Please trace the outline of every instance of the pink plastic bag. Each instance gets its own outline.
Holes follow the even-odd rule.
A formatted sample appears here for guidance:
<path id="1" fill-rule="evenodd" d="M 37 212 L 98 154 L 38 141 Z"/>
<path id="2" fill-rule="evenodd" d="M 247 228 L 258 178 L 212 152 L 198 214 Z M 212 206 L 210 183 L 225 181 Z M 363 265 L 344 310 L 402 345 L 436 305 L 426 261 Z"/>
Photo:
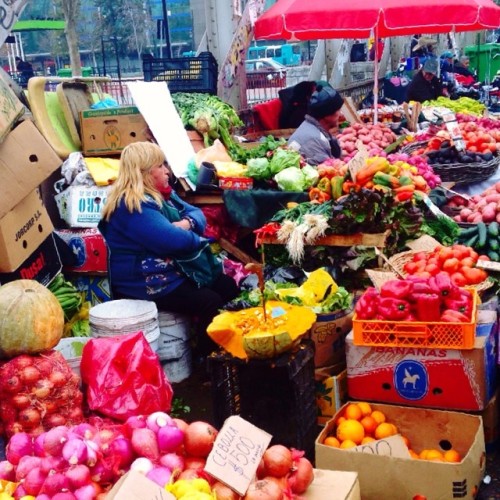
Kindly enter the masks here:
<path id="1" fill-rule="evenodd" d="M 106 338 L 95 338 L 88 341 L 83 350 L 81 364 L 81 375 L 86 388 L 86 395 L 89 408 L 107 416 L 124 421 L 130 416 L 145 415 L 158 411 L 170 412 L 173 393 L 172 388 L 163 371 L 156 353 L 152 350 L 142 332 L 138 332 L 124 335 Z"/>

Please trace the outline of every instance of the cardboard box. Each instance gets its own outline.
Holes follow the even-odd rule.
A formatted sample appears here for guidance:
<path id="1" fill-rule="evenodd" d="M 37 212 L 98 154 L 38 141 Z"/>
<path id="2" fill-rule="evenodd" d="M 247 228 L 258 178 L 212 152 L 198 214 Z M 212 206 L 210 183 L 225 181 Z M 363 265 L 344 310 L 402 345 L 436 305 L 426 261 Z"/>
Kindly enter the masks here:
<path id="1" fill-rule="evenodd" d="M 348 395 L 351 399 L 365 400 L 432 408 L 472 411 L 482 411 L 493 396 L 496 388 L 496 362 L 495 355 L 496 337 L 490 334 L 475 338 L 475 347 L 470 350 L 459 350 L 435 348 L 405 348 L 354 346 L 352 332 L 346 337 Z M 492 332 L 495 324 L 488 326 Z"/>
<path id="2" fill-rule="evenodd" d="M 4 139 L 24 112 L 25 108 L 5 79 L 0 77 L 0 143 Z"/>
<path id="3" fill-rule="evenodd" d="M 95 228 L 89 228 L 87 229 L 64 229 L 55 231 L 58 236 L 65 242 L 71 255 L 71 259 L 67 262 L 63 259 L 63 267 L 64 271 L 76 272 L 107 273 L 107 257 L 108 255 L 106 243 L 101 233 Z"/>
<path id="4" fill-rule="evenodd" d="M 55 196 L 56 203 L 61 217 L 71 228 L 96 228 L 101 218 L 101 210 L 107 198 L 109 186 L 102 187 L 94 186 L 90 187 L 82 186 L 71 186 Z"/>
<path id="5" fill-rule="evenodd" d="M 53 226 L 48 214 L 43 204 L 39 191 L 36 190 L 31 193 L 17 205 L 0 220 L 0 272 L 10 272 L 14 271 L 26 260 L 53 231 Z"/>
<path id="6" fill-rule="evenodd" d="M 338 471 L 314 469 L 314 480 L 302 497 L 308 500 L 361 500 L 361 495 L 360 487 L 357 472 Z"/>
<path id="7" fill-rule="evenodd" d="M 49 175 L 60 167 L 62 161 L 57 155 L 42 135 L 31 121 L 25 120 L 10 132 L 0 146 L 0 178 L 2 182 L 0 190 L 0 218 L 2 217 L 20 202 L 43 182 Z"/>
<path id="8" fill-rule="evenodd" d="M 339 311 L 328 313 L 318 314 L 316 322 L 311 326 L 310 335 L 315 344 L 315 354 L 314 363 L 317 368 L 330 366 L 341 362 L 345 362 L 345 338 L 352 328 L 353 310 Z"/>
<path id="9" fill-rule="evenodd" d="M 316 402 L 318 410 L 318 416 L 317 421 L 318 425 L 325 425 L 348 399 L 347 390 L 347 372 L 345 369 L 340 373 L 335 373 L 335 367 L 326 367 L 315 370 L 316 390 Z"/>
<path id="10" fill-rule="evenodd" d="M 175 500 L 175 496 L 165 490 L 141 473 L 134 471 L 129 471 L 121 477 L 113 487 L 106 495 L 106 500 Z"/>
<path id="11" fill-rule="evenodd" d="M 85 110 L 80 112 L 81 137 L 84 156 L 119 155 L 125 146 L 131 143 L 139 141 L 147 141 L 151 138 L 148 134 L 148 125 L 136 106 L 128 106 L 126 107 L 121 107 L 93 110 Z"/>
<path id="12" fill-rule="evenodd" d="M 90 302 L 92 306 L 111 300 L 111 295 L 109 279 L 105 276 L 99 275 L 94 275 L 87 273 L 81 273 L 77 274 L 66 274 L 66 278 L 80 291 L 85 293 L 85 297 L 84 300 Z"/>
<path id="13" fill-rule="evenodd" d="M 484 410 L 476 414 L 482 417 L 486 451 L 489 454 L 494 454 L 498 451 L 499 437 L 499 404 L 498 398 L 499 392 L 498 389 Z"/>
<path id="14" fill-rule="evenodd" d="M 322 444 L 325 438 L 334 431 L 336 418 L 342 414 L 344 407 L 328 423 L 319 435 L 315 444 L 317 468 L 333 470 L 357 471 L 363 499 L 372 500 L 396 500 L 417 498 L 440 499 L 463 498 L 474 499 L 484 475 L 486 462 L 484 437 L 481 417 L 457 412 L 395 406 L 380 404 L 371 404 L 372 409 L 383 411 L 389 421 L 396 425 L 403 436 L 408 438 L 414 451 L 418 453 L 424 449 L 444 450 L 444 446 L 456 449 L 464 459 L 458 463 L 451 463 L 414 459 L 396 451 L 397 447 L 389 444 L 390 440 L 401 439 L 395 436 L 386 440 L 380 440 L 365 446 L 344 450 Z"/>
<path id="15" fill-rule="evenodd" d="M 19 279 L 30 279 L 35 280 L 46 286 L 49 284 L 62 269 L 62 265 L 54 238 L 52 232 L 43 243 L 13 272 L 7 273 L 0 273 L 0 284 L 2 284 Z"/>

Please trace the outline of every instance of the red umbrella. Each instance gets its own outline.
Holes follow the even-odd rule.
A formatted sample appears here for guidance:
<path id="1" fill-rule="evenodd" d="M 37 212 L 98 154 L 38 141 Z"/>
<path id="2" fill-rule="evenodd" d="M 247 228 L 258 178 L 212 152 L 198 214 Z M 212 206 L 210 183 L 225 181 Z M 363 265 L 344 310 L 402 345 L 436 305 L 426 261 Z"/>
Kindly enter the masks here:
<path id="1" fill-rule="evenodd" d="M 403 0 L 279 0 L 275 4 L 260 16 L 255 22 L 254 35 L 256 39 L 270 39 L 305 40 L 343 38 L 367 38 L 373 35 L 375 40 L 386 37 L 408 35 L 419 33 L 443 33 L 500 28 L 500 8 L 491 0 L 412 0 L 407 3 Z M 374 121 L 377 122 L 378 77 L 374 81 L 375 112 Z M 374 75 L 378 75 L 378 44 L 375 44 Z"/>
<path id="2" fill-rule="evenodd" d="M 309 0 L 280 0 L 257 19 L 254 28 L 255 39 L 289 39 L 303 40 L 337 38 L 352 38 L 385 37 L 407 35 L 418 33 L 441 33 L 500 28 L 500 8 L 491 0 L 413 0 L 407 3 L 400 0 L 326 0 L 313 2 Z"/>

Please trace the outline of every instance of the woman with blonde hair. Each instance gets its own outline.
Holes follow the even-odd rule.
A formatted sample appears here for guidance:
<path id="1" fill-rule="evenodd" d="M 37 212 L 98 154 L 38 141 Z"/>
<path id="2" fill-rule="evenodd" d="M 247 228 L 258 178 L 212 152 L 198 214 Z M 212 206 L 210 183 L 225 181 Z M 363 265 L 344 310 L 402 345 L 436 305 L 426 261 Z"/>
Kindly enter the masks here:
<path id="1" fill-rule="evenodd" d="M 202 357 L 216 347 L 206 334 L 206 328 L 218 311 L 238 294 L 238 289 L 233 279 L 223 274 L 221 262 L 214 257 L 209 246 L 209 239 L 202 237 L 207 222 L 201 210 L 181 200 L 168 184 L 169 171 L 165 163 L 165 156 L 159 145 L 148 142 L 135 142 L 125 147 L 121 153 L 118 177 L 111 188 L 103 208 L 99 229 L 105 238 L 108 248 L 108 269 L 110 284 L 114 298 L 128 298 L 154 301 L 160 310 L 197 316 L 198 347 Z"/>

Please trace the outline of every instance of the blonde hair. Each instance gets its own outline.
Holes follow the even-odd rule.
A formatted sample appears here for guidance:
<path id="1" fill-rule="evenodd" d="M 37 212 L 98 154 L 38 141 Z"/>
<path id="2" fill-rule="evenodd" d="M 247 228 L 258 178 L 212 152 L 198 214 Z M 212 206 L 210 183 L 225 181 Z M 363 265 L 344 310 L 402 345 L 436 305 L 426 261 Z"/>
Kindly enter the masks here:
<path id="1" fill-rule="evenodd" d="M 102 216 L 105 220 L 109 220 L 110 216 L 117 209 L 122 199 L 130 212 L 136 211 L 141 212 L 141 203 L 145 201 L 148 194 L 151 197 L 161 206 L 162 200 L 161 194 L 155 186 L 151 173 L 152 168 L 160 165 L 166 161 L 165 156 L 160 147 L 156 144 L 148 142 L 135 142 L 126 146 L 121 153 L 119 171 L 117 178 L 110 189 L 107 199 L 102 211 Z"/>

